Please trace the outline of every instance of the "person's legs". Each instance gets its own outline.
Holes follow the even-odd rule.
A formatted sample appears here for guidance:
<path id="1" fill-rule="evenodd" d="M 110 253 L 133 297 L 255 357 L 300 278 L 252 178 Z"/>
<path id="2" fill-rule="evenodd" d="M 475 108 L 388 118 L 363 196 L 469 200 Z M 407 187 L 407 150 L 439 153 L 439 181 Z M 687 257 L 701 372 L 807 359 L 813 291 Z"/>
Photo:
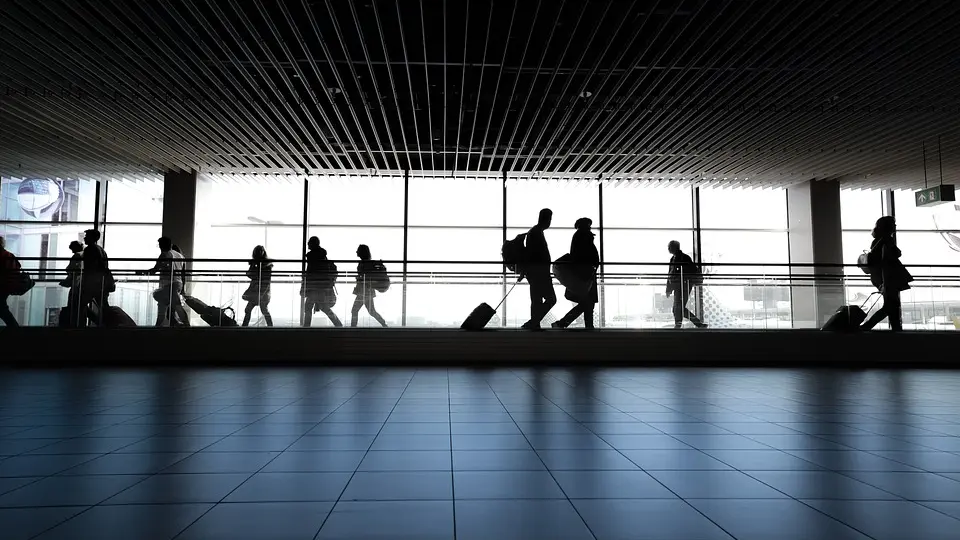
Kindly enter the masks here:
<path id="1" fill-rule="evenodd" d="M 523 326 L 534 325 L 539 326 L 539 322 L 542 318 L 542 315 L 538 316 L 542 309 L 543 302 L 537 277 L 529 275 L 527 277 L 528 281 L 531 305 L 530 310 L 530 320 Z"/>
<path id="2" fill-rule="evenodd" d="M 303 302 L 302 311 L 302 318 L 301 323 L 303 327 L 311 327 L 312 321 L 312 316 L 316 303 L 313 299 L 305 298 Z"/>
<path id="3" fill-rule="evenodd" d="M 159 327 L 163 326 L 164 322 L 169 319 L 170 315 L 170 303 L 168 302 L 168 298 L 165 294 L 162 298 L 157 300 L 157 316 L 155 326 Z"/>
<path id="4" fill-rule="evenodd" d="M 681 291 L 674 291 L 672 311 L 674 318 L 675 327 L 678 328 L 682 327 L 683 316 L 685 308 L 683 294 Z"/>
<path id="5" fill-rule="evenodd" d="M 174 291 L 171 300 L 172 310 L 176 317 L 177 322 L 182 326 L 190 326 L 189 317 L 181 301 L 182 285 L 178 283 L 174 287 Z"/>
<path id="6" fill-rule="evenodd" d="M 253 303 L 248 301 L 244 310 L 244 317 L 242 322 L 242 326 L 245 327 L 249 326 L 250 321 L 254 305 Z"/>
<path id="7" fill-rule="evenodd" d="M 690 287 L 685 287 L 683 294 L 682 304 L 683 310 L 683 317 L 688 319 L 697 327 L 701 327 L 705 326 L 699 318 L 687 308 L 692 288 Z"/>
<path id="8" fill-rule="evenodd" d="M 358 315 L 361 308 L 364 304 L 363 297 L 360 295 L 356 295 L 354 303 L 351 309 L 351 327 L 357 327 L 358 323 Z"/>
<path id="9" fill-rule="evenodd" d="M 381 315 L 376 311 L 374 302 L 374 298 L 372 296 L 366 298 L 364 302 L 368 312 L 382 327 L 386 328 L 387 324 Z"/>
<path id="10" fill-rule="evenodd" d="M 262 315 L 268 327 L 272 327 L 273 325 L 272 317 L 268 309 L 268 303 L 264 302 L 259 305 Z"/>
<path id="11" fill-rule="evenodd" d="M 902 331 L 902 317 L 900 296 L 899 292 L 884 294 L 884 302 L 889 324 L 891 331 Z"/>
<path id="12" fill-rule="evenodd" d="M 541 321 L 556 303 L 557 299 L 549 271 L 542 272 L 540 271 L 531 273 L 527 277 L 530 289 L 531 305 L 531 320 L 522 326 L 525 328 L 539 328 Z"/>
<path id="13" fill-rule="evenodd" d="M 580 303 L 574 306 L 560 319 L 553 324 L 554 327 L 561 328 L 566 328 L 571 324 L 581 315 L 585 313 L 585 304 Z"/>
<path id="14" fill-rule="evenodd" d="M 326 306 L 321 306 L 320 311 L 324 313 L 335 327 L 342 327 L 343 325 L 339 318 L 334 311 L 330 307 Z"/>
<path id="15" fill-rule="evenodd" d="M 19 324 L 9 308 L 7 301 L 8 302 L 9 295 L 4 294 L 0 296 L 0 320 L 2 320 L 7 327 L 19 327 Z"/>
<path id="16" fill-rule="evenodd" d="M 583 311 L 584 324 L 585 328 L 590 329 L 594 329 L 594 303 L 585 304 L 585 307 Z"/>

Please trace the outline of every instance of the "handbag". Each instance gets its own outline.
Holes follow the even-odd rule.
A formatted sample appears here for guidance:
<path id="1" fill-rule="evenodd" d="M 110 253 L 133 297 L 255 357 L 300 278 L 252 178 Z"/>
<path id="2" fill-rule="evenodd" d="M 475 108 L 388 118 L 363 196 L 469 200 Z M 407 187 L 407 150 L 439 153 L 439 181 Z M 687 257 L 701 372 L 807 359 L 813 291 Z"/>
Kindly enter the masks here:
<path id="1" fill-rule="evenodd" d="M 871 274 L 870 253 L 865 251 L 858 256 L 857 263 L 858 268 L 866 274 Z"/>
<path id="2" fill-rule="evenodd" d="M 22 271 L 12 280 L 9 294 L 15 296 L 20 296 L 24 295 L 32 289 L 35 285 L 34 281 L 27 272 Z"/>

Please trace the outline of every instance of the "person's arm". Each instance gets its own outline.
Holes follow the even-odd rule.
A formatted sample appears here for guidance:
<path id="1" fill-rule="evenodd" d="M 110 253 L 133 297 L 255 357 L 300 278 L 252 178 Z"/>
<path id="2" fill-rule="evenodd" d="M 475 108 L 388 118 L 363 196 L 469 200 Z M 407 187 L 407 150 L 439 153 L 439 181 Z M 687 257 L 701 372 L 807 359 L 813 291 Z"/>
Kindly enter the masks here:
<path id="1" fill-rule="evenodd" d="M 666 295 L 669 297 L 672 293 L 674 289 L 675 285 L 675 277 L 677 274 L 677 266 L 675 258 L 671 258 L 669 265 L 666 288 Z"/>
<path id="2" fill-rule="evenodd" d="M 143 275 L 152 275 L 160 272 L 163 267 L 165 263 L 164 260 L 166 259 L 165 254 L 161 254 L 158 258 L 154 266 L 147 270 L 142 270 L 137 273 Z"/>

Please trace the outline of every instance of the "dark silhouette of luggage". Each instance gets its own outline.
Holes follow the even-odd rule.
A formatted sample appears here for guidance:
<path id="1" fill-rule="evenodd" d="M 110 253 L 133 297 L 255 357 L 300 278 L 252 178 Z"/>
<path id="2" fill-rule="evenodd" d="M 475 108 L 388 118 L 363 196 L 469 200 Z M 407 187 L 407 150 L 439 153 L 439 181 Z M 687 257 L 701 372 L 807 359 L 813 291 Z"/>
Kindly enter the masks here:
<path id="1" fill-rule="evenodd" d="M 382 293 L 388 292 L 391 282 L 388 272 L 382 261 L 374 261 L 371 269 L 367 276 L 367 279 L 375 291 Z"/>
<path id="2" fill-rule="evenodd" d="M 500 302 L 495 308 L 486 303 L 482 303 L 474 309 L 461 325 L 461 329 L 471 331 L 476 331 L 483 330 L 490 321 L 496 312 L 519 282 L 519 279 L 510 289 Z"/>
<path id="3" fill-rule="evenodd" d="M 113 328 L 138 327 L 132 318 L 117 306 L 108 306 L 101 311 L 96 303 L 92 303 L 87 310 L 88 319 L 93 323 L 104 328 Z"/>
<path id="4" fill-rule="evenodd" d="M 202 320 L 212 327 L 236 327 L 238 324 L 235 319 L 234 311 L 231 307 L 223 308 L 210 306 L 195 297 L 184 295 L 185 304 L 199 315 Z"/>
<path id="5" fill-rule="evenodd" d="M 840 307 L 820 329 L 824 331 L 845 332 L 850 332 L 857 331 L 867 317 L 867 313 L 879 299 L 879 296 L 867 311 L 863 309 L 869 299 L 878 293 L 871 293 L 863 304 L 859 306 L 855 305 L 848 305 Z"/>
<path id="6" fill-rule="evenodd" d="M 518 235 L 514 238 L 505 242 L 502 247 L 501 253 L 504 264 L 509 271 L 517 273 L 523 273 L 522 265 L 526 262 L 527 256 L 525 243 L 526 237 L 526 232 Z"/>

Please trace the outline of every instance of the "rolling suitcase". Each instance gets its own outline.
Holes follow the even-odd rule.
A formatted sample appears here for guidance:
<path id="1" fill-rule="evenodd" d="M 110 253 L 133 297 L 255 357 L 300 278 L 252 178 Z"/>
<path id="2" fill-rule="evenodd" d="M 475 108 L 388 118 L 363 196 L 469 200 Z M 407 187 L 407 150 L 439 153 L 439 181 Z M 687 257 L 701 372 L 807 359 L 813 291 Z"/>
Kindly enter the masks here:
<path id="1" fill-rule="evenodd" d="M 495 308 L 486 303 L 482 303 L 474 309 L 461 325 L 460 329 L 471 331 L 478 331 L 483 329 L 489 322 L 496 313 L 496 312 L 512 291 L 520 281 L 519 279 L 510 289 L 500 302 Z"/>
<path id="2" fill-rule="evenodd" d="M 879 295 L 872 305 L 866 312 L 863 308 L 872 296 L 879 293 L 873 293 L 867 297 L 863 305 L 848 305 L 840 307 L 821 328 L 821 330 L 839 332 L 852 332 L 857 330 L 863 323 L 866 319 L 868 311 L 878 302 Z"/>
<path id="3" fill-rule="evenodd" d="M 137 327 L 136 323 L 127 313 L 117 306 L 108 306 L 103 309 L 101 315 L 99 307 L 95 302 L 88 307 L 87 311 L 88 319 L 95 324 L 102 327 L 107 328 Z"/>

